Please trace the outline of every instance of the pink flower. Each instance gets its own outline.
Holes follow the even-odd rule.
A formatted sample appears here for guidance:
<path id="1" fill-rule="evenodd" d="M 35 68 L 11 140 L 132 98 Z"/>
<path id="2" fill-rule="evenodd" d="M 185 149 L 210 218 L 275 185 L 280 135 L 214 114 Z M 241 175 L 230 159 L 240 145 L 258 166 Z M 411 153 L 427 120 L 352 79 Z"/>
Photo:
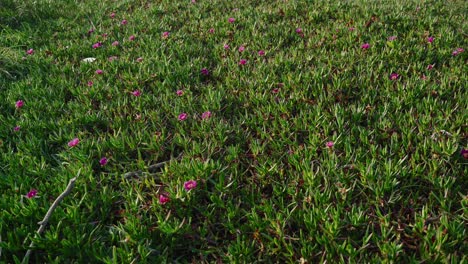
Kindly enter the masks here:
<path id="1" fill-rule="evenodd" d="M 389 38 L 388 36 L 388 41 L 393 41 L 397 39 L 397 36 L 390 36 Z"/>
<path id="2" fill-rule="evenodd" d="M 93 86 L 93 82 L 92 81 L 88 81 L 87 84 L 89 87 Z"/>
<path id="3" fill-rule="evenodd" d="M 30 199 L 36 197 L 38 192 L 36 189 L 31 189 L 26 195 L 27 198 Z"/>
<path id="4" fill-rule="evenodd" d="M 15 103 L 15 107 L 18 108 L 18 109 L 23 107 L 24 105 L 24 101 L 23 100 L 19 100 Z"/>
<path id="5" fill-rule="evenodd" d="M 137 90 L 136 90 L 132 92 L 132 96 L 133 95 L 137 97 L 139 97 L 141 95 L 141 91 Z"/>
<path id="6" fill-rule="evenodd" d="M 230 48 L 231 47 L 227 44 L 224 44 L 223 48 L 224 46 L 224 50 L 225 48 L 226 50 Z"/>
<path id="7" fill-rule="evenodd" d="M 101 35 L 103 38 L 107 38 L 108 34 L 109 33 L 104 33 Z"/>
<path id="8" fill-rule="evenodd" d="M 427 70 L 432 70 L 434 68 L 435 64 L 430 64 L 427 66 Z"/>
<path id="9" fill-rule="evenodd" d="M 133 35 L 132 34 L 129 38 L 129 41 L 134 41 L 135 40 L 135 36 Z"/>
<path id="10" fill-rule="evenodd" d="M 215 29 L 214 28 L 210 28 L 209 31 L 209 33 L 213 34 L 215 31 Z"/>
<path id="11" fill-rule="evenodd" d="M 451 53 L 453 54 L 451 55 L 456 56 L 461 53 L 465 51 L 464 50 L 463 48 L 458 48 Z"/>
<path id="12" fill-rule="evenodd" d="M 464 159 L 468 159 L 468 149 L 465 149 L 463 148 L 460 153 L 461 155 Z"/>
<path id="13" fill-rule="evenodd" d="M 240 46 L 238 50 L 239 52 L 243 52 L 245 49 L 245 47 L 244 46 Z"/>
<path id="14" fill-rule="evenodd" d="M 189 191 L 195 188 L 196 188 L 197 184 L 198 183 L 194 180 L 188 180 L 190 181 L 186 181 L 184 184 L 184 189 L 187 191 Z"/>
<path id="15" fill-rule="evenodd" d="M 170 198 L 167 196 L 163 194 L 160 194 L 159 197 L 159 204 L 163 205 L 170 201 Z"/>
<path id="16" fill-rule="evenodd" d="M 325 144 L 327 148 L 332 148 L 334 146 L 334 142 L 332 141 L 327 141 L 329 142 L 325 142 L 327 143 Z"/>
<path id="17" fill-rule="evenodd" d="M 102 157 L 99 161 L 99 162 L 101 166 L 105 166 L 108 162 L 108 159 L 106 157 Z"/>
<path id="18" fill-rule="evenodd" d="M 421 75 L 420 79 L 424 80 L 428 80 L 427 79 L 426 75 L 422 74 L 424 75 Z"/>
<path id="19" fill-rule="evenodd" d="M 431 36 L 427 38 L 427 42 L 431 43 L 436 39 L 432 36 Z"/>
<path id="20" fill-rule="evenodd" d="M 116 14 L 113 12 L 109 15 L 111 17 L 109 18 L 114 18 Z"/>
<path id="21" fill-rule="evenodd" d="M 80 141 L 78 138 L 76 138 L 72 139 L 69 143 L 68 141 L 68 145 L 69 147 L 73 147 L 77 146 Z"/>
<path id="22" fill-rule="evenodd" d="M 207 111 L 203 113 L 202 114 L 201 118 L 203 119 L 207 119 L 211 117 L 211 112 L 209 111 Z"/>
<path id="23" fill-rule="evenodd" d="M 144 58 L 140 57 L 136 59 L 137 62 L 141 62 L 144 60 L 142 59 Z"/>
<path id="24" fill-rule="evenodd" d="M 184 94 L 183 90 L 177 90 L 176 93 L 178 96 L 182 96 Z"/>
<path id="25" fill-rule="evenodd" d="M 124 19 L 124 20 L 121 21 L 121 25 L 125 25 L 128 24 L 128 21 Z"/>
<path id="26" fill-rule="evenodd" d="M 234 23 L 235 22 L 235 18 L 232 18 L 232 17 L 228 19 L 229 24 L 230 23 Z"/>
<path id="27" fill-rule="evenodd" d="M 272 93 L 276 94 L 279 93 L 279 88 L 274 88 L 273 90 L 272 88 Z"/>
<path id="28" fill-rule="evenodd" d="M 302 29 L 303 28 L 296 28 L 296 33 L 301 34 L 303 32 Z"/>
<path id="29" fill-rule="evenodd" d="M 242 59 L 241 59 L 238 64 L 241 65 L 245 65 L 247 61 L 248 60 Z"/>
<path id="30" fill-rule="evenodd" d="M 94 33 L 94 28 L 92 28 L 88 30 L 87 34 L 90 35 L 93 33 Z"/>
<path id="31" fill-rule="evenodd" d="M 102 43 L 100 42 L 98 42 L 92 45 L 93 50 L 94 49 L 100 48 L 102 45 Z"/>
<path id="32" fill-rule="evenodd" d="M 117 59 L 119 57 L 115 56 L 110 56 L 108 59 L 109 62 L 111 62 Z"/>
<path id="33" fill-rule="evenodd" d="M 112 46 L 118 46 L 119 45 L 119 41 L 114 41 L 112 44 Z"/>
<path id="34" fill-rule="evenodd" d="M 103 74 L 103 70 L 98 69 L 98 70 L 95 71 L 96 74 L 101 75 Z"/>
<path id="35" fill-rule="evenodd" d="M 354 31 L 356 29 L 353 27 L 349 27 L 348 30 L 350 31 Z"/>
<path id="36" fill-rule="evenodd" d="M 28 49 L 26 53 L 29 55 L 33 55 L 34 54 L 34 50 L 33 49 L 29 49 L 29 51 Z"/>
<path id="37" fill-rule="evenodd" d="M 395 73 L 391 73 L 393 74 L 390 74 L 390 80 L 395 80 L 399 78 L 399 74 Z"/>
<path id="38" fill-rule="evenodd" d="M 186 120 L 188 115 L 185 113 L 181 113 L 180 115 L 179 113 L 178 119 L 179 121 L 183 121 Z"/>
<path id="39" fill-rule="evenodd" d="M 16 132 L 20 130 L 20 126 L 15 126 L 13 130 Z"/>
<path id="40" fill-rule="evenodd" d="M 265 51 L 263 50 L 259 50 L 258 53 L 259 56 L 264 56 L 265 55 Z"/>
<path id="41" fill-rule="evenodd" d="M 201 74 L 207 76 L 209 75 L 209 70 L 205 68 L 204 67 L 201 71 Z"/>
<path id="42" fill-rule="evenodd" d="M 365 43 L 361 45 L 361 48 L 364 49 L 369 49 L 370 45 L 369 43 Z"/>
<path id="43" fill-rule="evenodd" d="M 168 31 L 162 33 L 162 37 L 163 39 L 167 39 L 169 37 L 170 33 L 171 32 L 166 32 Z"/>

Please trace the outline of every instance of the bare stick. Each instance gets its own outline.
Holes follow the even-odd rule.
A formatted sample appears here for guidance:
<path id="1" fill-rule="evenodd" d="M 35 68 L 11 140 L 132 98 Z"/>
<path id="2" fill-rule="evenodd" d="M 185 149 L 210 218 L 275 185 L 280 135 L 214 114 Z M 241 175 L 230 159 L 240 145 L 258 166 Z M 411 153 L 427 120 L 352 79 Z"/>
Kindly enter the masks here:
<path id="1" fill-rule="evenodd" d="M 74 186 L 75 185 L 76 177 L 75 177 L 71 179 L 70 180 L 64 192 L 61 193 L 53 203 L 47 212 L 42 221 L 38 222 L 40 226 L 38 230 L 37 231 L 35 236 L 40 235 L 44 230 L 48 222 L 50 217 L 55 209 L 62 200 L 70 193 Z M 31 249 L 34 245 L 34 241 L 32 241 L 29 246 L 29 248 L 24 257 L 22 262 L 23 264 L 28 263 L 30 254 L 32 253 L 32 249 Z"/>

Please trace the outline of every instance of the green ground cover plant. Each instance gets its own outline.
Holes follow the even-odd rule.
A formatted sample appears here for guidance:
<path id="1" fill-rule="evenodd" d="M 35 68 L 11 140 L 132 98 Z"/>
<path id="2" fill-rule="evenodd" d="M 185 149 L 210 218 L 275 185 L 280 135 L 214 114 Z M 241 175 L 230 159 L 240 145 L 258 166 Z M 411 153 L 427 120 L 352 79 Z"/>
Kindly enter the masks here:
<path id="1" fill-rule="evenodd" d="M 33 1 L 1 0 L 0 13 L 0 262 L 20 264 L 30 248 L 29 263 L 382 263 L 467 263 L 468 176 L 467 81 L 467 2 L 459 0 L 383 1 L 292 1 L 215 0 Z M 75 176 L 75 186 L 56 208 L 41 234 L 36 234 L 38 223 Z"/>

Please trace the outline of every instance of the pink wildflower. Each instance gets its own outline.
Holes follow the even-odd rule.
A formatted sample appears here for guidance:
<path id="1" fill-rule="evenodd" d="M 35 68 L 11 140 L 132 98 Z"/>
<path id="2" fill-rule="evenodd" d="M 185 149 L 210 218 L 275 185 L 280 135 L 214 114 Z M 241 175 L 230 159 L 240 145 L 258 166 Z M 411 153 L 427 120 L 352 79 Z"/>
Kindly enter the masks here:
<path id="1" fill-rule="evenodd" d="M 232 17 L 228 19 L 229 24 L 230 23 L 234 23 L 235 22 L 235 18 L 232 18 Z"/>
<path id="2" fill-rule="evenodd" d="M 247 62 L 247 60 L 245 59 L 241 59 L 238 64 L 241 65 L 245 65 Z"/>
<path id="3" fill-rule="evenodd" d="M 24 101 L 23 100 L 19 100 L 15 103 L 15 107 L 18 108 L 18 109 L 23 107 L 24 105 Z"/>
<path id="4" fill-rule="evenodd" d="M 36 197 L 38 192 L 36 189 L 31 189 L 26 195 L 27 198 L 30 199 Z"/>
<path id="5" fill-rule="evenodd" d="M 327 143 L 325 144 L 327 148 L 332 148 L 334 146 L 334 142 L 332 141 L 327 141 L 329 142 L 325 142 Z"/>
<path id="6" fill-rule="evenodd" d="M 141 62 L 144 60 L 142 59 L 144 58 L 140 57 L 136 59 L 137 62 Z"/>
<path id="7" fill-rule="evenodd" d="M 272 88 L 272 93 L 276 94 L 279 93 L 279 88 L 274 88 L 273 90 Z"/>
<path id="8" fill-rule="evenodd" d="M 96 49 L 102 47 L 102 43 L 100 42 L 98 42 L 92 45 L 93 50 L 94 49 Z"/>
<path id="9" fill-rule="evenodd" d="M 182 96 L 184 94 L 183 90 L 177 90 L 176 93 L 178 96 Z"/>
<path id="10" fill-rule="evenodd" d="M 108 59 L 109 62 L 111 62 L 117 59 L 119 57 L 115 56 L 110 56 Z"/>
<path id="11" fill-rule="evenodd" d="M 119 45 L 119 41 L 114 41 L 112 44 L 112 46 L 118 46 Z"/>
<path id="12" fill-rule="evenodd" d="M 186 181 L 184 184 L 184 189 L 187 191 L 189 191 L 195 188 L 196 188 L 197 184 L 198 183 L 194 180 L 188 180 L 190 181 Z"/>
<path id="13" fill-rule="evenodd" d="M 264 56 L 265 55 L 265 51 L 263 50 L 259 50 L 258 53 L 259 56 Z"/>
<path id="14" fill-rule="evenodd" d="M 13 130 L 16 132 L 20 130 L 20 126 L 15 126 Z"/>
<path id="15" fill-rule="evenodd" d="M 231 47 L 227 44 L 224 44 L 223 48 L 224 46 L 224 50 L 225 48 L 226 50 L 230 48 Z"/>
<path id="16" fill-rule="evenodd" d="M 201 74 L 207 76 L 209 75 L 209 70 L 205 68 L 204 68 L 202 69 L 201 70 Z"/>
<path id="17" fill-rule="evenodd" d="M 456 56 L 461 53 L 465 51 L 464 50 L 463 48 L 458 48 L 451 53 L 453 54 L 451 55 Z"/>
<path id="18" fill-rule="evenodd" d="M 88 81 L 87 84 L 89 87 L 93 86 L 93 81 Z"/>
<path id="19" fill-rule="evenodd" d="M 109 18 L 114 18 L 116 14 L 113 12 L 109 15 L 111 17 Z"/>
<path id="20" fill-rule="evenodd" d="M 99 162 L 101 166 L 105 166 L 108 162 L 108 159 L 106 157 L 102 157 L 99 161 Z"/>
<path id="21" fill-rule="evenodd" d="M 302 29 L 303 28 L 297 28 L 296 31 L 296 33 L 301 34 L 303 32 Z"/>
<path id="22" fill-rule="evenodd" d="M 354 31 L 356 29 L 353 27 L 349 27 L 348 30 L 350 31 Z"/>
<path id="23" fill-rule="evenodd" d="M 185 113 L 181 113 L 180 115 L 179 113 L 178 119 L 179 121 L 183 121 L 187 119 L 188 115 Z"/>
<path id="24" fill-rule="evenodd" d="M 238 50 L 239 52 L 243 52 L 245 49 L 245 47 L 244 46 L 240 46 Z"/>
<path id="25" fill-rule="evenodd" d="M 203 119 L 207 119 L 211 117 L 211 112 L 209 111 L 207 111 L 203 113 L 202 114 L 201 118 Z"/>
<path id="26" fill-rule="evenodd" d="M 124 19 L 124 20 L 121 21 L 121 25 L 125 25 L 128 24 L 128 21 Z"/>
<path id="27" fill-rule="evenodd" d="M 80 141 L 78 138 L 76 138 L 72 139 L 69 143 L 68 141 L 68 146 L 70 147 L 74 147 L 78 145 Z"/>
<path id="28" fill-rule="evenodd" d="M 436 39 L 432 36 L 430 36 L 427 38 L 427 42 L 431 43 Z"/>
<path id="29" fill-rule="evenodd" d="M 460 153 L 461 155 L 464 159 L 468 159 L 468 149 L 465 149 L 463 148 Z"/>
<path id="30" fill-rule="evenodd" d="M 135 40 L 135 36 L 133 35 L 132 34 L 129 38 L 129 41 L 134 41 Z"/>
<path id="31" fill-rule="evenodd" d="M 132 96 L 133 95 L 137 97 L 139 97 L 141 95 L 141 91 L 137 90 L 136 90 L 132 92 Z"/>
<path id="32" fill-rule="evenodd" d="M 388 36 L 388 41 L 393 41 L 397 39 L 397 36 L 390 36 L 389 38 Z"/>
<path id="33" fill-rule="evenodd" d="M 209 33 L 213 34 L 215 31 L 215 29 L 214 28 L 210 28 L 209 31 Z"/>
<path id="34" fill-rule="evenodd" d="M 434 68 L 435 64 L 430 64 L 427 66 L 427 70 L 432 70 Z"/>
<path id="35" fill-rule="evenodd" d="M 33 55 L 34 54 L 34 50 L 33 49 L 29 49 L 29 51 L 28 49 L 26 53 L 29 55 Z"/>
<path id="36" fill-rule="evenodd" d="M 96 74 L 101 75 L 103 74 L 103 70 L 99 69 L 95 71 Z"/>
<path id="37" fill-rule="evenodd" d="M 163 39 L 167 39 L 169 37 L 170 33 L 171 32 L 166 32 L 168 31 L 162 33 L 162 37 Z"/>
<path id="38" fill-rule="evenodd" d="M 390 80 L 395 80 L 399 78 L 399 74 L 395 73 L 391 73 L 393 74 L 390 74 Z"/>
<path id="39" fill-rule="evenodd" d="M 159 204 L 163 205 L 170 201 L 170 198 L 167 196 L 163 194 L 160 194 L 159 199 Z"/>
<path id="40" fill-rule="evenodd" d="M 364 49 L 369 49 L 370 48 L 370 44 L 369 43 L 365 43 L 361 45 L 361 48 Z"/>

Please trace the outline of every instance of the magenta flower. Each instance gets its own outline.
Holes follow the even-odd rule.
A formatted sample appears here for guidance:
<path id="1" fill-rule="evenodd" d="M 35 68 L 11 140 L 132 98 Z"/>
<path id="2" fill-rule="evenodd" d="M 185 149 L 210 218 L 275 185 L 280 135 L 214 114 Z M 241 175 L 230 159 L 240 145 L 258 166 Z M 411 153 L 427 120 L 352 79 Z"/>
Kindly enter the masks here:
<path id="1" fill-rule="evenodd" d="M 132 92 L 132 96 L 133 95 L 137 97 L 139 97 L 141 95 L 141 91 L 137 90 L 136 90 Z"/>
<path id="2" fill-rule="evenodd" d="M 101 35 L 103 38 L 107 38 L 108 34 L 109 33 L 104 33 Z"/>
<path id="3" fill-rule="evenodd" d="M 135 40 L 135 36 L 133 35 L 132 34 L 129 38 L 129 41 L 134 41 Z"/>
<path id="4" fill-rule="evenodd" d="M 182 113 L 178 115 L 178 119 L 179 121 L 183 121 L 187 119 L 188 116 L 187 113 Z"/>
<path id="5" fill-rule="evenodd" d="M 349 27 L 348 30 L 350 31 L 354 31 L 356 29 L 353 27 Z"/>
<path id="6" fill-rule="evenodd" d="M 115 56 L 110 56 L 108 59 L 109 62 L 111 62 L 117 59 L 119 57 Z"/>
<path id="7" fill-rule="evenodd" d="M 325 144 L 327 148 L 332 148 L 334 146 L 334 142 L 332 141 L 327 141 L 329 142 L 325 142 L 327 143 Z"/>
<path id="8" fill-rule="evenodd" d="M 184 94 L 183 90 L 177 90 L 176 93 L 178 96 L 182 96 Z"/>
<path id="9" fill-rule="evenodd" d="M 162 37 L 163 39 L 167 39 L 169 37 L 170 33 L 171 32 L 166 32 L 168 31 L 162 33 Z"/>
<path id="10" fill-rule="evenodd" d="M 34 50 L 33 49 L 29 49 L 29 51 L 28 49 L 26 53 L 29 55 L 33 55 L 34 54 Z"/>
<path id="11" fill-rule="evenodd" d="M 420 77 L 420 79 L 424 80 L 428 80 L 427 79 L 426 75 L 422 74 Z"/>
<path id="12" fill-rule="evenodd" d="M 370 44 L 369 43 L 365 43 L 361 45 L 361 48 L 364 49 L 369 49 L 370 48 Z"/>
<path id="13" fill-rule="evenodd" d="M 100 42 L 98 42 L 92 45 L 93 50 L 94 49 L 96 49 L 102 47 L 102 43 Z"/>
<path id="14" fill-rule="evenodd" d="M 464 50 L 463 48 L 458 48 L 451 53 L 453 54 L 451 55 L 456 56 L 461 53 L 465 51 Z"/>
<path id="15" fill-rule="evenodd" d="M 264 56 L 265 55 L 265 51 L 263 50 L 259 50 L 258 53 L 259 56 Z"/>
<path id="16" fill-rule="evenodd" d="M 92 81 L 88 81 L 87 84 L 89 87 L 93 86 L 94 83 Z"/>
<path id="17" fill-rule="evenodd" d="M 390 36 L 389 38 L 388 36 L 388 41 L 393 41 L 397 39 L 397 36 Z"/>
<path id="18" fill-rule="evenodd" d="M 98 69 L 98 70 L 95 71 L 96 74 L 101 75 L 103 74 L 103 70 Z"/>
<path id="19" fill-rule="evenodd" d="M 234 23 L 235 22 L 235 18 L 232 18 L 232 17 L 228 19 L 229 24 L 230 23 Z"/>
<path id="20" fill-rule="evenodd" d="M 68 146 L 70 147 L 74 147 L 78 145 L 80 141 L 78 138 L 76 138 L 72 139 L 69 143 L 68 141 Z"/>
<path id="21" fill-rule="evenodd" d="M 399 74 L 395 73 L 391 73 L 393 74 L 390 74 L 390 80 L 395 80 L 399 78 Z"/>
<path id="22" fill-rule="evenodd" d="M 203 113 L 202 114 L 201 118 L 203 119 L 207 119 L 211 117 L 211 112 L 209 111 L 207 111 Z"/>
<path id="23" fill-rule="evenodd" d="M 140 57 L 136 59 L 137 62 L 141 62 L 144 60 L 142 59 L 144 58 Z"/>
<path id="24" fill-rule="evenodd" d="M 163 205 L 170 201 L 170 198 L 167 196 L 163 194 L 160 194 L 159 199 L 159 204 Z"/>
<path id="25" fill-rule="evenodd" d="M 124 19 L 124 20 L 121 21 L 121 25 L 125 25 L 128 24 L 128 21 Z"/>
<path id="26" fill-rule="evenodd" d="M 427 66 L 427 70 L 432 70 L 434 68 L 435 64 L 430 64 Z"/>
<path id="27" fill-rule="evenodd" d="M 94 28 L 92 28 L 88 30 L 87 34 L 90 35 L 93 33 L 94 33 Z"/>
<path id="28" fill-rule="evenodd" d="M 188 180 L 190 181 L 186 181 L 184 184 L 184 189 L 187 191 L 189 191 L 195 188 L 196 188 L 197 184 L 198 183 L 194 180 Z"/>
<path id="29" fill-rule="evenodd" d="M 209 70 L 205 68 L 204 68 L 202 69 L 201 70 L 201 74 L 207 76 L 209 75 Z"/>
<path id="30" fill-rule="evenodd" d="M 210 28 L 209 31 L 209 33 L 213 34 L 215 31 L 215 29 L 214 28 Z"/>
<path id="31" fill-rule="evenodd" d="M 464 159 L 468 159 L 468 149 L 465 149 L 463 148 L 460 153 L 461 155 Z"/>
<path id="32" fill-rule="evenodd" d="M 227 44 L 226 43 L 223 47 L 225 48 L 223 49 L 227 49 L 226 50 L 230 48 L 231 47 Z"/>
<path id="33" fill-rule="evenodd" d="M 23 100 L 19 100 L 15 103 L 15 107 L 18 108 L 18 109 L 23 107 L 24 105 L 24 101 Z"/>
<path id="34" fill-rule="evenodd" d="M 238 50 L 239 52 L 243 52 L 245 49 L 245 47 L 244 46 L 240 46 Z"/>
<path id="35" fill-rule="evenodd" d="M 302 28 L 296 28 L 296 33 L 300 34 L 303 33 Z"/>
<path id="36" fill-rule="evenodd" d="M 36 197 L 38 192 L 36 189 L 31 189 L 26 195 L 27 198 L 30 199 Z"/>
<path id="37" fill-rule="evenodd" d="M 430 36 L 427 38 L 427 42 L 431 43 L 436 39 L 432 36 Z"/>
<path id="38" fill-rule="evenodd" d="M 112 44 L 112 46 L 118 46 L 119 45 L 119 41 L 114 41 Z"/>
<path id="39" fill-rule="evenodd" d="M 20 126 L 15 126 L 13 130 L 16 132 L 18 132 L 20 130 Z"/>
<path id="40" fill-rule="evenodd" d="M 109 15 L 111 17 L 109 18 L 114 18 L 116 14 L 113 12 Z"/>
<path id="41" fill-rule="evenodd" d="M 238 64 L 241 65 L 245 65 L 247 62 L 247 60 L 245 59 L 241 59 Z"/>
<path id="42" fill-rule="evenodd" d="M 280 89 L 279 91 L 279 88 L 274 88 L 273 90 L 272 88 L 272 93 L 276 94 L 279 93 Z"/>
<path id="43" fill-rule="evenodd" d="M 102 157 L 99 161 L 99 162 L 101 166 L 105 166 L 108 162 L 108 159 L 106 157 Z"/>

